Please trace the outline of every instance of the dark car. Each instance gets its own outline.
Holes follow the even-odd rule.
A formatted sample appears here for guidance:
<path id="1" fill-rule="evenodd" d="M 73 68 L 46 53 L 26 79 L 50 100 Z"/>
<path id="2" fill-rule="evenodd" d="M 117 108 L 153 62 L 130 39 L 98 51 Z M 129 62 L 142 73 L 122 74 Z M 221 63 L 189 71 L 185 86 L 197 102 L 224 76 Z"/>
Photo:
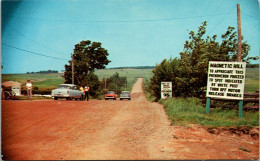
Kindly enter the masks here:
<path id="1" fill-rule="evenodd" d="M 122 91 L 120 95 L 120 100 L 126 99 L 131 100 L 131 96 L 129 91 Z"/>

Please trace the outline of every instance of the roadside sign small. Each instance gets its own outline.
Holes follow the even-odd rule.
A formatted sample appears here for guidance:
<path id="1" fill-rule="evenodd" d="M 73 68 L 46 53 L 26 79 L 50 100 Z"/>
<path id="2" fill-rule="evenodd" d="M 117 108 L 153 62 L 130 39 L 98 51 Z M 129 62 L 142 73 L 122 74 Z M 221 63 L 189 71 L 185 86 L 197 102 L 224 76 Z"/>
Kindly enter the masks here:
<path id="1" fill-rule="evenodd" d="M 172 82 L 167 82 L 169 81 L 165 82 L 161 82 L 161 99 L 165 99 L 169 97 L 172 97 Z"/>

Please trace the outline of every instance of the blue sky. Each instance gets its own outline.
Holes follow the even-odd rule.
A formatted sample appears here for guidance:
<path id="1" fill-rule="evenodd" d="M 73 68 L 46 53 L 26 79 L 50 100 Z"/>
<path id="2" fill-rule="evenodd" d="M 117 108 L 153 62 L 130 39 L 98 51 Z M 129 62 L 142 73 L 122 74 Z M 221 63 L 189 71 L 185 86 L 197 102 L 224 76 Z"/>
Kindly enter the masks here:
<path id="1" fill-rule="evenodd" d="M 3 69 L 1 73 L 23 73 L 44 70 L 64 70 L 64 65 L 67 64 L 75 45 L 83 40 L 88 40 L 101 42 L 103 47 L 108 50 L 111 63 L 106 67 L 135 66 L 153 66 L 160 63 L 164 58 L 179 57 L 179 53 L 183 50 L 183 44 L 188 38 L 188 34 L 191 30 L 196 31 L 203 21 L 207 21 L 207 35 L 211 36 L 215 34 L 219 37 L 225 32 L 228 26 L 237 27 L 236 4 L 241 4 L 242 20 L 242 34 L 251 46 L 251 50 L 248 56 L 259 56 L 259 4 L 257 0 L 25 0 L 23 1 L 2 1 L 2 19 L 1 52 Z M 35 54 L 41 54 L 49 57 L 40 56 Z"/>

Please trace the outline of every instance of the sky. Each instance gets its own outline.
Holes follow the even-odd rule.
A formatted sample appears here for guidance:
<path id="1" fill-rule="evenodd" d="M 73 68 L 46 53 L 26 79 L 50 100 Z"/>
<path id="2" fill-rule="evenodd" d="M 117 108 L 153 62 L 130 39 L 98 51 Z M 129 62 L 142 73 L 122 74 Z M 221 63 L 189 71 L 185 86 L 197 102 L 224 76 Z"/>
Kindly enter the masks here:
<path id="1" fill-rule="evenodd" d="M 102 43 L 102 47 L 108 50 L 110 63 L 105 68 L 132 66 L 154 66 L 159 63 L 164 59 L 179 57 L 179 53 L 183 51 L 184 44 L 188 37 L 191 30 L 196 31 L 203 21 L 207 21 L 206 35 L 211 36 L 215 34 L 220 38 L 230 25 L 237 28 L 237 4 L 240 4 L 241 9 L 242 29 L 242 35 L 251 47 L 249 56 L 259 56 L 259 4 L 258 0 L 5 0 L 1 2 L 1 42 L 2 74 L 34 72 L 46 70 L 64 70 L 64 66 L 71 58 L 71 53 L 73 53 L 74 45 L 83 40 L 89 40 Z M 252 63 L 258 63 L 258 61 L 252 61 Z"/>

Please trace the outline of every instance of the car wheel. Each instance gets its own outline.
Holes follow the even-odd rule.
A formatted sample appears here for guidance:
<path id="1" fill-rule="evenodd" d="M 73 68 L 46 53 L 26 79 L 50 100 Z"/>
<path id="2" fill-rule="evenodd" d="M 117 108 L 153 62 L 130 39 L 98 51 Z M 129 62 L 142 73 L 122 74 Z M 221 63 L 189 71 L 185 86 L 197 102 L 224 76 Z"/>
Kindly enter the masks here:
<path id="1" fill-rule="evenodd" d="M 116 100 L 116 98 L 113 99 Z"/>
<path id="2" fill-rule="evenodd" d="M 58 97 L 54 97 L 54 100 L 58 100 Z"/>
<path id="3" fill-rule="evenodd" d="M 119 99 L 122 100 L 122 98 Z"/>
<path id="4" fill-rule="evenodd" d="M 6 91 L 5 90 L 4 95 L 5 100 L 7 100 L 11 99 L 11 95 L 10 92 Z"/>

